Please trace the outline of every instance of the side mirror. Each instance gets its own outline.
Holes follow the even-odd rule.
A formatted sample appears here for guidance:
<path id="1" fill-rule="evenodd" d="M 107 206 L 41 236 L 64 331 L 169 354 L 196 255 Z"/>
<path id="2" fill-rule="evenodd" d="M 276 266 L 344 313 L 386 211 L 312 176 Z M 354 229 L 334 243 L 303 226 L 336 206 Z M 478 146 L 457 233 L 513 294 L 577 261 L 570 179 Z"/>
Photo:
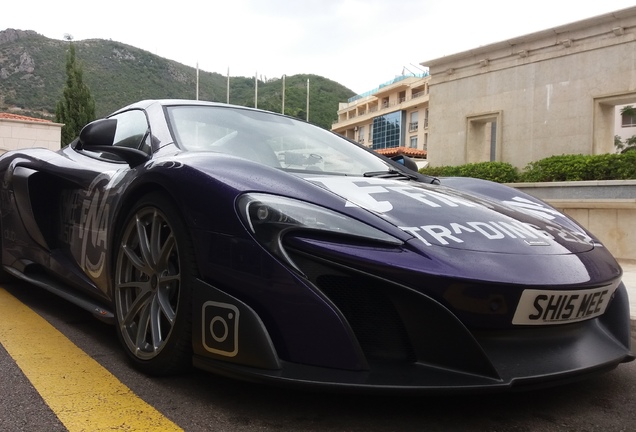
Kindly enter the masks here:
<path id="1" fill-rule="evenodd" d="M 117 119 L 100 119 L 86 125 L 81 131 L 78 140 L 74 142 L 74 149 L 108 153 L 118 156 L 132 167 L 139 165 L 149 160 L 150 156 L 146 153 L 138 149 L 113 145 L 117 126 Z"/>
<path id="2" fill-rule="evenodd" d="M 88 124 L 81 130 L 78 141 L 76 143 L 74 148 L 78 150 L 84 149 L 89 150 L 94 147 L 99 146 L 111 146 L 113 145 L 117 124 L 117 119 L 99 119 Z"/>
<path id="3" fill-rule="evenodd" d="M 403 155 L 398 155 L 391 158 L 394 161 L 404 166 L 410 170 L 417 172 L 418 172 L 418 167 L 416 163 L 412 159 L 407 156 Z"/>

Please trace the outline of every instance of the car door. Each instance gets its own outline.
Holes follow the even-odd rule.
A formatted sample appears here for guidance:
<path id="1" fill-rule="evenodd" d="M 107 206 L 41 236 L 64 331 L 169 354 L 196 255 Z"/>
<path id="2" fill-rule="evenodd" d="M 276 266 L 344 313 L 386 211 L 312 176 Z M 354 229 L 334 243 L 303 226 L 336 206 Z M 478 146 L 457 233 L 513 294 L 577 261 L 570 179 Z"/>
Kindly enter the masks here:
<path id="1" fill-rule="evenodd" d="M 61 259 L 70 258 L 83 276 L 88 278 L 104 295 L 107 291 L 109 278 L 108 257 L 112 247 L 111 243 L 116 236 L 112 231 L 117 203 L 123 189 L 135 177 L 135 171 L 116 154 L 111 152 L 76 149 L 67 151 L 67 156 L 84 170 L 83 180 L 60 190 L 58 245 L 59 254 L 53 253 L 52 259 L 61 254 Z M 113 147 L 124 147 L 136 149 L 150 154 L 149 124 L 143 110 L 131 110 L 109 117 L 117 121 L 113 142 Z"/>

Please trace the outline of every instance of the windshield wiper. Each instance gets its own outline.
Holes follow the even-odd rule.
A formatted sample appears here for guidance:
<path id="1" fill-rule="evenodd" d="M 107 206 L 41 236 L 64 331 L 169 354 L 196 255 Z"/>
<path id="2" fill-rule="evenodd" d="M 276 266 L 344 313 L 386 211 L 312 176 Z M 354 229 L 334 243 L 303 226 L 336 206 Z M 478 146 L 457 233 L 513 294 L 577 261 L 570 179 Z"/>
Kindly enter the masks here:
<path id="1" fill-rule="evenodd" d="M 419 178 L 416 174 L 412 174 L 397 170 L 391 169 L 384 171 L 374 171 L 366 172 L 362 175 L 365 177 L 384 178 L 402 178 L 415 180 Z"/>

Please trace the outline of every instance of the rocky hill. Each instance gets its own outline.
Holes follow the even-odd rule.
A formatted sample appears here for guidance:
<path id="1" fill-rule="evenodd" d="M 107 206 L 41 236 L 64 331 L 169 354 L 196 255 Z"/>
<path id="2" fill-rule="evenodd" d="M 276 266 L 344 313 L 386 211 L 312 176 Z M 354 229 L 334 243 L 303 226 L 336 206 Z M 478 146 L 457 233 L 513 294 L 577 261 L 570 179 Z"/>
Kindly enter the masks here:
<path id="1" fill-rule="evenodd" d="M 144 50 L 112 40 L 90 39 L 71 42 L 75 45 L 77 58 L 83 66 L 84 78 L 96 102 L 96 115 L 100 117 L 137 100 L 159 98 L 175 98 L 194 99 L 196 95 L 196 69 L 158 56 Z M 56 104 L 60 100 L 66 76 L 65 72 L 66 54 L 69 42 L 47 38 L 31 30 L 6 29 L 0 32 L 0 111 L 9 111 L 41 118 L 53 119 Z M 345 101 L 355 93 L 351 90 L 329 79 L 315 75 L 295 75 L 285 77 L 285 113 L 304 119 L 306 106 L 306 81 L 310 80 L 310 121 L 328 129 L 337 116 L 338 103 Z M 217 73 L 199 71 L 199 99 L 226 103 L 227 95 L 227 77 Z M 258 82 L 258 108 L 280 112 L 282 103 L 282 79 L 276 79 Z M 245 106 L 254 106 L 254 77 L 230 77 L 230 103 Z"/>

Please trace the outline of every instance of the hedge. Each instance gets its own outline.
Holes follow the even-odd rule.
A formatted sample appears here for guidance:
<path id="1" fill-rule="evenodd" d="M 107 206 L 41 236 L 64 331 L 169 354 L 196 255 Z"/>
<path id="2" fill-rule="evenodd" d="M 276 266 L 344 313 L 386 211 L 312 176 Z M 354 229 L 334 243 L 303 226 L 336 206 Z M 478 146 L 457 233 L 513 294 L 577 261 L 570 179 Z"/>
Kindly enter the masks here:
<path id="1" fill-rule="evenodd" d="M 502 183 L 525 182 L 577 181 L 586 180 L 615 180 L 636 179 L 636 151 L 619 154 L 585 155 L 565 155 L 553 156 L 530 163 L 521 172 L 508 163 L 496 162 L 488 162 L 468 164 L 457 166 L 426 167 L 418 171 L 423 174 L 439 177 L 474 177 Z"/>
<path id="2" fill-rule="evenodd" d="M 436 177 L 472 177 L 489 180 L 502 183 L 514 182 L 518 180 L 519 174 L 517 168 L 508 163 L 498 162 L 484 162 L 480 163 L 474 163 L 456 166 L 429 167 L 418 170 L 420 173 Z"/>

